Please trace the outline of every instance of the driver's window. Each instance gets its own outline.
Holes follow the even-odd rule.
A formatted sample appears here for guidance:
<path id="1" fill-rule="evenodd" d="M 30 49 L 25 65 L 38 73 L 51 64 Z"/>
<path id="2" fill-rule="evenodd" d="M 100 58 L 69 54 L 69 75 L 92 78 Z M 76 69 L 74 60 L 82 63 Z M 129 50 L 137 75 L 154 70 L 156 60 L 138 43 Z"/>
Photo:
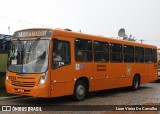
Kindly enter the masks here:
<path id="1" fill-rule="evenodd" d="M 53 68 L 55 68 L 66 65 L 70 64 L 70 43 L 67 41 L 54 39 L 53 42 L 53 48 L 52 59 L 53 63 L 52 61 L 53 64 Z"/>

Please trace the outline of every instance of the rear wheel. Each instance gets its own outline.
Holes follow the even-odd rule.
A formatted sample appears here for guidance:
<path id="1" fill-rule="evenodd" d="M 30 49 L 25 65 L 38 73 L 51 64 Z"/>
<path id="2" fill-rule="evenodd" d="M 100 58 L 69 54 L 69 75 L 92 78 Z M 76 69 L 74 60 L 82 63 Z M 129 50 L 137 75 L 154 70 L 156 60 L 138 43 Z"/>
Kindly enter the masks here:
<path id="1" fill-rule="evenodd" d="M 74 95 L 75 99 L 79 101 L 84 99 L 86 95 L 87 90 L 86 92 L 86 85 L 83 80 L 79 80 L 76 84 L 74 90 Z"/>
<path id="2" fill-rule="evenodd" d="M 133 79 L 132 86 L 132 90 L 136 91 L 137 90 L 139 89 L 140 84 L 140 80 L 139 76 L 135 75 Z"/>

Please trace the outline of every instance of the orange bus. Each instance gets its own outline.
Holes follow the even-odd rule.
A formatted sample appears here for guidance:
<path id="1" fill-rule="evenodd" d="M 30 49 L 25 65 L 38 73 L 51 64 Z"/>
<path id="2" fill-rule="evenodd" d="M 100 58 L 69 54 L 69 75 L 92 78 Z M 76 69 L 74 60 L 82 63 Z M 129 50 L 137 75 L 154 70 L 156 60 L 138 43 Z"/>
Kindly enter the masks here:
<path id="1" fill-rule="evenodd" d="M 149 45 L 132 42 L 99 36 L 91 35 L 80 33 L 73 32 L 69 30 L 53 29 L 26 29 L 15 32 L 12 39 L 12 44 L 9 57 L 6 78 L 6 89 L 8 93 L 13 94 L 19 94 L 29 96 L 44 98 L 49 98 L 62 96 L 69 95 L 74 95 L 75 99 L 80 100 L 84 99 L 89 92 L 107 89 L 124 87 L 128 87 L 130 86 L 133 90 L 137 90 L 141 84 L 147 83 L 158 79 L 157 47 Z"/>

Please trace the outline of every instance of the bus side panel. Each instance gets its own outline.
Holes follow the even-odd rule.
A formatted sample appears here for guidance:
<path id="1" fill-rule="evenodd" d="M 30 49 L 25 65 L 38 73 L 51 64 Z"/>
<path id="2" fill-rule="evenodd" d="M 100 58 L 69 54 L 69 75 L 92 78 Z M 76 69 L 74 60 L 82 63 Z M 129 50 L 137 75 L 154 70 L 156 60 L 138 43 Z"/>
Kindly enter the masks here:
<path id="1" fill-rule="evenodd" d="M 150 64 L 150 68 L 151 76 L 150 74 L 149 79 L 150 83 L 152 81 L 158 80 L 158 64 L 154 63 L 152 64 Z"/>
<path id="2" fill-rule="evenodd" d="M 94 82 L 93 73 L 93 62 L 87 62 L 89 63 L 85 62 L 82 63 L 81 62 L 75 63 L 75 70 L 76 74 L 75 72 L 76 76 L 75 74 L 76 82 L 78 78 L 79 79 L 83 77 L 87 78 L 89 82 L 89 91 L 93 91 L 95 86 L 96 86 Z"/>
<path id="3" fill-rule="evenodd" d="M 115 88 L 119 87 L 123 87 L 130 86 L 132 85 L 132 81 L 133 77 L 132 75 L 133 71 L 132 73 L 133 67 L 132 69 L 132 64 L 116 63 L 106 63 L 108 64 L 100 63 L 95 63 L 94 66 L 94 75 L 93 73 L 94 81 L 94 91 L 99 90 Z"/>
<path id="4" fill-rule="evenodd" d="M 74 87 L 76 80 L 73 79 L 76 79 L 75 73 L 76 74 L 74 70 L 74 65 L 70 65 L 68 66 L 63 66 L 54 70 L 51 71 L 52 76 L 51 78 L 52 82 L 51 87 L 52 88 L 51 95 L 53 97 L 57 97 L 62 96 L 69 95 L 73 94 L 74 90 Z"/>
<path id="5" fill-rule="evenodd" d="M 106 88 L 107 83 L 108 85 L 108 81 L 106 84 L 106 79 L 108 75 L 108 70 L 107 72 L 108 64 L 100 62 L 96 63 L 98 62 L 93 63 L 94 65 L 93 75 L 94 83 L 94 91 L 101 90 L 107 89 Z"/>
<path id="6" fill-rule="evenodd" d="M 128 81 L 127 83 L 128 80 L 124 78 L 123 73 L 123 63 L 95 63 L 94 66 L 94 82 L 95 84 L 94 89 L 95 91 L 98 90 L 108 89 L 120 87 L 124 87 L 124 86 L 128 85 Z"/>
<path id="7" fill-rule="evenodd" d="M 109 63 L 109 67 L 108 65 L 107 69 L 109 81 L 107 78 L 107 82 L 109 82 L 105 84 L 107 84 L 106 87 L 107 88 L 116 88 L 120 86 L 120 84 L 119 83 L 123 80 L 119 80 L 119 77 L 120 79 L 123 75 L 123 64 L 121 63 Z"/>
<path id="8" fill-rule="evenodd" d="M 66 94 L 65 92 L 66 86 L 66 81 L 65 77 L 69 75 L 66 74 L 66 75 L 59 73 L 61 72 L 66 73 L 66 69 L 65 71 L 64 68 L 58 68 L 60 69 L 52 70 L 51 73 L 51 88 L 52 88 L 51 92 L 51 96 L 54 97 L 62 96 Z"/>
<path id="9" fill-rule="evenodd" d="M 140 76 L 140 83 L 142 84 L 148 81 L 148 78 L 145 73 L 145 64 L 141 63 L 135 63 L 137 64 L 133 64 L 133 78 L 134 77 L 135 74 L 139 74 Z M 132 81 L 133 79 L 132 77 Z"/>
<path id="10" fill-rule="evenodd" d="M 132 81 L 133 77 L 132 79 L 133 75 L 133 64 L 129 63 L 122 63 L 123 65 L 123 69 L 124 67 L 122 77 L 119 78 L 119 87 L 124 87 L 131 86 L 132 85 Z"/>
<path id="11" fill-rule="evenodd" d="M 113 66 L 111 64 L 113 63 L 101 63 L 103 62 L 96 63 L 95 61 L 94 66 L 93 74 L 94 84 L 94 91 L 102 90 L 106 89 L 117 88 L 118 84 L 117 85 L 118 79 L 116 76 L 117 75 L 113 73 L 116 72 L 113 70 L 115 70 Z"/>
<path id="12" fill-rule="evenodd" d="M 151 80 L 150 76 L 151 77 L 152 76 L 152 72 L 153 68 L 151 63 L 146 63 L 145 66 L 145 75 L 147 79 L 146 79 L 144 83 L 150 82 Z"/>
<path id="13" fill-rule="evenodd" d="M 118 83 L 118 79 L 113 77 L 109 77 L 105 80 L 106 84 L 106 89 L 108 89 L 117 88 L 118 86 L 117 81 Z"/>
<path id="14" fill-rule="evenodd" d="M 152 73 L 153 71 L 153 76 L 152 80 L 155 80 L 153 81 L 158 80 L 158 63 L 154 63 L 153 65 L 153 69 Z"/>

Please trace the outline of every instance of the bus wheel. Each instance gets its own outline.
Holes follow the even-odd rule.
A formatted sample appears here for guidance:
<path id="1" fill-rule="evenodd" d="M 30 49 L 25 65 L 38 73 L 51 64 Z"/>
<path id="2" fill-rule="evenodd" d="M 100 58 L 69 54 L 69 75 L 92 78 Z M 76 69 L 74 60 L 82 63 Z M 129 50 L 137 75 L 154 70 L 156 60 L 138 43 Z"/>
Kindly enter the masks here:
<path id="1" fill-rule="evenodd" d="M 74 94 L 75 100 L 78 100 L 79 101 L 84 99 L 86 95 L 86 86 L 83 80 L 79 80 L 76 84 L 74 90 Z"/>
<path id="2" fill-rule="evenodd" d="M 139 76 L 135 75 L 133 79 L 132 86 L 132 90 L 136 91 L 137 90 L 139 89 L 140 84 L 140 80 Z"/>

